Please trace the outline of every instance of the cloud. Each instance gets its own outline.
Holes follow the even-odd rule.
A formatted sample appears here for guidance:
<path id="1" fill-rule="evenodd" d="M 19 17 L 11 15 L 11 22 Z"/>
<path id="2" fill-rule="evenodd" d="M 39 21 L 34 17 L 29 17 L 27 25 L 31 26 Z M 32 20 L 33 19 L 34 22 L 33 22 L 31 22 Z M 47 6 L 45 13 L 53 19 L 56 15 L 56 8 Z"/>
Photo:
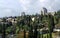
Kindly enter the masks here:
<path id="1" fill-rule="evenodd" d="M 50 1 L 48 0 L 39 0 L 40 3 L 44 3 Z"/>
<path id="2" fill-rule="evenodd" d="M 10 9 L 4 9 L 4 12 L 10 13 L 12 10 Z"/>
<path id="3" fill-rule="evenodd" d="M 12 11 L 11 9 L 0 9 L 0 17 L 10 16 Z"/>
<path id="4" fill-rule="evenodd" d="M 54 11 L 56 11 L 60 9 L 59 5 L 60 7 L 60 1 L 59 3 L 60 0 L 55 0 L 51 3 L 50 7 L 51 9 L 49 10 Z"/>
<path id="5" fill-rule="evenodd" d="M 0 17 L 10 16 L 19 15 L 19 11 L 20 13 L 21 11 L 22 10 L 20 5 L 19 5 L 18 1 L 14 0 L 0 0 Z"/>
<path id="6" fill-rule="evenodd" d="M 23 12 L 23 11 L 27 13 L 25 14 L 34 14 L 38 12 L 39 14 L 42 7 L 46 7 L 48 10 L 49 11 L 56 11 L 60 9 L 59 5 L 60 7 L 60 0 L 0 0 L 0 16 L 7 16 L 13 15 L 11 16 L 18 15 L 22 12 Z M 1 15 L 2 14 L 4 15 Z M 9 14 L 10 15 L 8 15 L 8 14 Z"/>
<path id="7" fill-rule="evenodd" d="M 28 0 L 19 0 L 20 4 L 22 7 L 24 11 L 28 10 L 28 8 L 30 5 L 30 1 Z"/>
<path id="8" fill-rule="evenodd" d="M 31 2 L 28 0 L 19 0 L 19 2 L 25 5 L 25 4 L 29 4 Z"/>
<path id="9" fill-rule="evenodd" d="M 60 3 L 58 1 L 60 0 L 20 0 L 20 5 L 22 6 L 23 10 L 31 13 L 32 15 L 32 12 L 37 13 L 35 12 L 40 12 L 40 11 L 42 7 L 46 7 L 48 10 L 49 11 L 53 11 L 57 10 L 58 7 L 59 9 L 59 5 Z M 57 4 L 57 2 L 58 2 L 58 3 Z M 29 13 L 28 12 L 28 14 L 29 14 Z"/>

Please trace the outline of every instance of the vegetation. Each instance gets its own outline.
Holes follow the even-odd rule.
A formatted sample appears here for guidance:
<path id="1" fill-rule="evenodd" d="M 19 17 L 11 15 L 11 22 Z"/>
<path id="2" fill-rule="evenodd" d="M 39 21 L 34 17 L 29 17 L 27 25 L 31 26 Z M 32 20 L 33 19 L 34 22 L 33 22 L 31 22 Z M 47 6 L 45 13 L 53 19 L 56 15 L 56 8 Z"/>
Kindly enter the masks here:
<path id="1" fill-rule="evenodd" d="M 24 38 L 27 38 L 26 35 L 28 35 L 28 38 L 52 38 L 52 33 L 54 28 L 55 28 L 55 25 L 57 25 L 59 23 L 59 20 L 60 20 L 60 11 L 57 11 L 57 13 L 55 12 L 54 16 L 52 14 L 44 15 L 42 13 L 41 15 L 37 14 L 36 15 L 25 15 L 25 13 L 23 12 L 22 16 L 19 16 L 19 17 L 10 17 L 15 20 L 13 20 L 13 23 L 12 20 L 11 21 L 7 21 L 7 18 L 4 18 L 2 19 L 3 21 L 0 23 L 0 34 L 4 34 L 2 35 L 3 38 L 5 37 L 5 35 L 8 35 L 8 34 L 20 34 L 20 32 L 22 32 L 23 31 Z M 46 32 L 44 30 L 46 30 L 46 28 L 49 28 L 47 29 L 48 32 Z M 34 18 L 34 21 L 31 19 Z M 2 23 L 2 22 L 4 22 Z M 26 34 L 26 33 L 28 33 Z M 17 19 L 17 20 L 16 20 Z M 45 32 L 45 33 L 44 33 Z M 46 34 L 46 35 L 45 35 Z"/>

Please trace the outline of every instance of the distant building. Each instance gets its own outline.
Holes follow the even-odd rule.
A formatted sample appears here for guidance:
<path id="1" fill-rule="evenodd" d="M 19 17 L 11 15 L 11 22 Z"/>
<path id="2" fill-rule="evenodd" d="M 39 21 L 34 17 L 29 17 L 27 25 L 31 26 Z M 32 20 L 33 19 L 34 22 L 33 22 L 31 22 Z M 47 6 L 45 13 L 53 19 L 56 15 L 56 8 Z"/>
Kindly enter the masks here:
<path id="1" fill-rule="evenodd" d="M 41 14 L 46 15 L 47 14 L 47 10 L 44 6 L 41 11 Z"/>
<path id="2" fill-rule="evenodd" d="M 21 16 L 25 16 L 25 12 L 23 12 L 22 11 Z"/>
<path id="3" fill-rule="evenodd" d="M 50 14 L 54 16 L 55 12 L 48 12 L 48 14 Z"/>

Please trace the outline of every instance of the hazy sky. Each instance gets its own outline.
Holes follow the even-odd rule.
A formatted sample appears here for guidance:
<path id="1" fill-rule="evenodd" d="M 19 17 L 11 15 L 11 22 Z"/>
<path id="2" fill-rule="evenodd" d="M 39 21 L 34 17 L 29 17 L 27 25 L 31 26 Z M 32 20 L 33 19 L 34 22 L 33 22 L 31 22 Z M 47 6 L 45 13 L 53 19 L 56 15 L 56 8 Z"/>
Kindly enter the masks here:
<path id="1" fill-rule="evenodd" d="M 15 16 L 16 14 L 16 16 L 21 14 L 22 11 L 26 12 L 26 14 L 32 14 L 39 13 L 42 8 L 42 7 L 46 7 L 48 10 L 49 11 L 56 11 L 60 9 L 60 0 L 0 0 L 0 17 L 11 16 Z"/>

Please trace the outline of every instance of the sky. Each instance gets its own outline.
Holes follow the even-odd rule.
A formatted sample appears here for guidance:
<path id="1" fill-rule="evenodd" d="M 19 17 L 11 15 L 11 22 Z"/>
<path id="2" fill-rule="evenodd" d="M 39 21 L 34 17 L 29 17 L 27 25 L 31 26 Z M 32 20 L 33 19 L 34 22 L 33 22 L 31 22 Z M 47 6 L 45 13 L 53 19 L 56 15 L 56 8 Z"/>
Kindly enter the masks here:
<path id="1" fill-rule="evenodd" d="M 42 8 L 43 7 L 47 8 L 48 11 L 55 11 L 60 10 L 60 0 L 0 0 L 0 17 L 4 17 L 8 16 L 6 17 L 11 16 L 17 16 L 21 15 L 21 12 L 25 12 L 27 14 L 31 14 L 40 13 L 40 12 Z"/>

